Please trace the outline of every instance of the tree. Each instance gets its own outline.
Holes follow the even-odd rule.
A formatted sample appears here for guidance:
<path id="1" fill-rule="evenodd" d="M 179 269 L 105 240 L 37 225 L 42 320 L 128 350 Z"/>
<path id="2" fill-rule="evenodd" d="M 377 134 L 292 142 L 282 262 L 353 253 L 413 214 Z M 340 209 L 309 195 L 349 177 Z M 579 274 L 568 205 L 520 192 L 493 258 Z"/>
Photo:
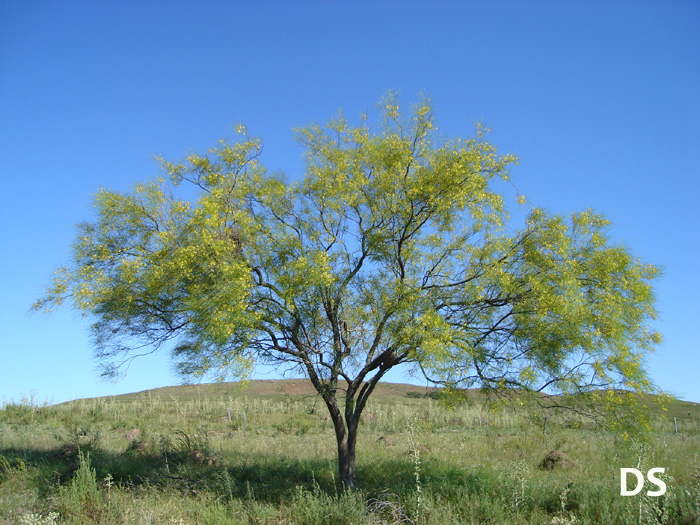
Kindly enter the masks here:
<path id="1" fill-rule="evenodd" d="M 167 346 L 181 374 L 196 377 L 213 372 L 220 378 L 248 373 L 256 362 L 277 365 L 302 372 L 324 400 L 335 429 L 341 482 L 348 488 L 356 487 L 355 452 L 359 419 L 375 386 L 389 370 L 403 363 L 422 369 L 430 378 L 451 388 L 473 387 L 572 394 L 611 386 L 643 391 L 650 386 L 641 358 L 660 340 L 649 324 L 655 316 L 651 283 L 658 269 L 635 260 L 624 247 L 612 244 L 606 235 L 608 221 L 589 210 L 563 217 L 532 208 L 520 231 L 510 228 L 504 195 L 495 190 L 497 180 L 509 181 L 508 169 L 516 160 L 512 155 L 499 155 L 480 130 L 476 138 L 445 140 L 438 135 L 429 102 L 422 102 L 403 117 L 393 97 L 383 101 L 380 121 L 372 127 L 366 117 L 353 127 L 340 115 L 325 126 L 313 125 L 297 131 L 306 153 L 306 171 L 302 179 L 288 182 L 282 174 L 269 173 L 260 165 L 261 143 L 240 126 L 238 141 L 222 141 L 205 155 L 192 154 L 182 163 L 161 162 L 167 176 L 137 187 L 130 194 L 101 190 L 95 199 L 96 219 L 78 226 L 72 264 L 59 270 L 36 309 L 50 308 L 69 298 L 77 309 L 91 316 L 96 355 L 110 376 L 136 355 Z M 196 188 L 196 198 L 187 199 L 183 186 Z"/>

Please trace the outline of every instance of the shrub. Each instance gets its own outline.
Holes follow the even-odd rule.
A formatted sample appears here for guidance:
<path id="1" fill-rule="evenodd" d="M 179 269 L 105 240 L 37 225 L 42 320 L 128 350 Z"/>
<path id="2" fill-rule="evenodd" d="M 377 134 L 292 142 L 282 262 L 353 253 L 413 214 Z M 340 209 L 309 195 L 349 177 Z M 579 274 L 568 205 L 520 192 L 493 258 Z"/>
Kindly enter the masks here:
<path id="1" fill-rule="evenodd" d="M 62 514 L 85 518 L 90 521 L 99 521 L 99 517 L 101 510 L 102 494 L 98 485 L 96 471 L 92 467 L 89 452 L 85 453 L 79 450 L 79 467 L 74 476 L 69 484 L 60 488 L 59 493 L 59 497 L 60 505 L 63 510 Z"/>

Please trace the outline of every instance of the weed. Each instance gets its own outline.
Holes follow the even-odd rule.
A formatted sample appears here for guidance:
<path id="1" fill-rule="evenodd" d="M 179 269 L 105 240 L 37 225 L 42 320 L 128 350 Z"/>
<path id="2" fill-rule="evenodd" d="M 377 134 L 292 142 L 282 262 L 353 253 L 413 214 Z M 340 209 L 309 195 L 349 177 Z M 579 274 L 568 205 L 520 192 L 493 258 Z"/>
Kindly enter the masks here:
<path id="1" fill-rule="evenodd" d="M 27 471 L 27 467 L 25 461 L 20 458 L 16 458 L 11 462 L 4 456 L 0 454 L 0 483 L 11 477 L 15 473 L 23 473 Z"/>
<path id="2" fill-rule="evenodd" d="M 697 517 L 697 522 L 700 523 L 700 460 L 697 454 L 693 459 L 692 487 L 686 492 L 691 499 L 694 512 Z"/>
<path id="3" fill-rule="evenodd" d="M 58 512 L 50 512 L 45 517 L 40 514 L 30 513 L 20 517 L 19 522 L 22 525 L 53 525 L 57 524 L 60 516 Z"/>
<path id="4" fill-rule="evenodd" d="M 662 496 L 649 496 L 646 491 L 642 491 L 638 496 L 638 521 L 639 525 L 667 525 L 671 523 L 670 512 L 670 507 L 674 498 L 674 478 L 667 474 L 663 473 L 656 476 L 657 478 L 665 483 L 667 488 L 666 494 Z M 638 457 L 637 469 L 646 472 L 649 467 L 651 448 L 648 442 L 635 442 L 633 445 L 637 453 Z"/>
<path id="5" fill-rule="evenodd" d="M 180 430 L 175 431 L 176 436 L 175 443 L 176 450 L 181 456 L 185 457 L 197 450 L 202 451 L 208 454 L 210 450 L 210 443 L 207 430 L 206 429 L 200 429 L 197 431 L 191 432 L 187 432 Z"/>
<path id="6" fill-rule="evenodd" d="M 423 500 L 423 492 L 420 473 L 421 473 L 421 467 L 420 448 L 415 436 L 415 431 L 416 421 L 415 417 L 411 417 L 408 422 L 407 428 L 410 447 L 410 455 L 413 465 L 413 474 L 415 482 L 415 508 L 417 519 L 420 519 L 420 516 L 425 507 Z"/>
<path id="7" fill-rule="evenodd" d="M 11 474 L 12 469 L 8 460 L 2 455 L 0 455 L 0 483 L 9 476 L 10 472 Z"/>
<path id="8" fill-rule="evenodd" d="M 575 515 L 567 510 L 568 498 L 569 494 L 571 491 L 571 484 L 568 484 L 562 491 L 559 498 L 560 500 L 560 509 L 558 515 L 553 518 L 551 522 L 552 525 L 572 525 L 576 523 L 577 519 Z"/>
<path id="9" fill-rule="evenodd" d="M 530 474 L 530 468 L 526 462 L 521 458 L 510 463 L 507 473 L 510 489 L 510 505 L 512 511 L 517 512 L 525 502 L 526 498 L 526 491 L 527 481 Z"/>
<path id="10" fill-rule="evenodd" d="M 76 448 L 89 449 L 95 448 L 99 442 L 100 430 L 95 426 L 93 421 L 89 420 L 81 421 L 69 415 L 64 421 L 63 431 L 56 434 L 56 438 L 64 442 L 65 444 L 75 446 Z"/>

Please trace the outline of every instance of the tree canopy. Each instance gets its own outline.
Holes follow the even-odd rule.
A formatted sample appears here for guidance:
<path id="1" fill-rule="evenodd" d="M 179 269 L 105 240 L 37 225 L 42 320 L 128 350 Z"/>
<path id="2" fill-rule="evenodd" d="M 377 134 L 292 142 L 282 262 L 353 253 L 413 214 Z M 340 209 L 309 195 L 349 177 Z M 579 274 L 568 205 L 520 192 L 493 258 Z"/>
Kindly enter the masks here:
<path id="1" fill-rule="evenodd" d="M 609 240 L 607 219 L 589 210 L 565 217 L 529 207 L 513 188 L 512 194 L 530 211 L 520 229 L 510 224 L 504 184 L 516 157 L 499 154 L 481 130 L 471 139 L 444 139 L 438 132 L 429 102 L 424 100 L 404 115 L 393 98 L 386 98 L 376 123 L 364 117 L 354 126 L 341 115 L 324 125 L 312 125 L 296 131 L 305 152 L 305 174 L 292 180 L 261 165 L 261 142 L 240 125 L 236 141 L 221 141 L 206 154 L 192 154 L 178 164 L 162 160 L 163 176 L 128 193 L 100 190 L 95 200 L 96 218 L 79 226 L 71 264 L 59 270 L 36 309 L 50 308 L 69 298 L 75 307 L 91 317 L 96 354 L 109 376 L 135 355 L 167 346 L 182 375 L 199 376 L 213 372 L 220 378 L 249 373 L 257 362 L 277 365 L 303 373 L 323 397 L 336 429 L 342 481 L 354 487 L 355 439 L 359 417 L 376 383 L 392 368 L 404 362 L 422 370 L 431 379 L 452 388 L 470 387 L 572 393 L 611 387 L 643 391 L 651 387 L 642 358 L 661 340 L 650 324 L 655 317 L 652 283 L 659 270 L 634 258 L 626 248 Z"/>

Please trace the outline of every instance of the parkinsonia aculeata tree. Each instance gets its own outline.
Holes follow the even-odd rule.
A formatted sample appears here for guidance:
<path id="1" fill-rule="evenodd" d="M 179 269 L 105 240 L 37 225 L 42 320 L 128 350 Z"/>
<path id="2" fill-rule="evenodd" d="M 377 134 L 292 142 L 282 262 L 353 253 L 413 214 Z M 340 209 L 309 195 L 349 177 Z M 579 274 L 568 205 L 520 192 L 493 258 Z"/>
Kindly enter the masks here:
<path id="1" fill-rule="evenodd" d="M 571 393 L 611 386 L 643 391 L 650 386 L 641 359 L 660 339 L 648 324 L 655 317 L 651 284 L 658 270 L 634 259 L 624 247 L 612 244 L 606 236 L 607 220 L 588 210 L 565 218 L 532 208 L 520 230 L 509 225 L 504 193 L 494 190 L 496 180 L 507 181 L 514 156 L 498 154 L 482 133 L 471 139 L 447 140 L 438 135 L 429 103 L 421 103 L 405 116 L 391 98 L 383 102 L 379 121 L 371 126 L 365 117 L 353 127 L 341 115 L 324 126 L 313 125 L 297 131 L 306 156 L 305 174 L 293 180 L 266 171 L 260 163 L 261 144 L 240 126 L 238 141 L 222 141 L 205 155 L 192 154 L 179 164 L 162 161 L 164 176 L 126 194 L 102 189 L 95 199 L 96 219 L 79 226 L 71 265 L 60 269 L 36 309 L 45 309 L 69 299 L 75 307 L 91 317 L 96 355 L 108 376 L 137 355 L 167 346 L 182 375 L 197 376 L 214 372 L 221 377 L 244 374 L 259 362 L 300 370 L 326 403 L 335 429 L 341 481 L 348 487 L 356 487 L 355 454 L 359 418 L 377 383 L 393 366 L 410 363 L 446 386 Z"/>

